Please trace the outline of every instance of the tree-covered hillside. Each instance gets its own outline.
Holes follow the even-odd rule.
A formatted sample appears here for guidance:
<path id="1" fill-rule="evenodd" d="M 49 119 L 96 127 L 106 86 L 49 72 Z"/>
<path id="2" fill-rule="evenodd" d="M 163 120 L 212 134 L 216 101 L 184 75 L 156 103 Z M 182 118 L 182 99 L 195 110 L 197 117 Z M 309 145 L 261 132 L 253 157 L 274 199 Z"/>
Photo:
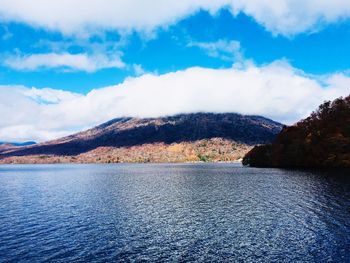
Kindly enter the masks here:
<path id="1" fill-rule="evenodd" d="M 350 96 L 343 98 L 338 98 L 332 102 L 328 101 L 324 103 L 314 112 L 307 118 L 290 127 L 285 127 L 271 144 L 254 147 L 245 157 L 243 161 L 245 165 L 260 167 L 350 167 Z"/>

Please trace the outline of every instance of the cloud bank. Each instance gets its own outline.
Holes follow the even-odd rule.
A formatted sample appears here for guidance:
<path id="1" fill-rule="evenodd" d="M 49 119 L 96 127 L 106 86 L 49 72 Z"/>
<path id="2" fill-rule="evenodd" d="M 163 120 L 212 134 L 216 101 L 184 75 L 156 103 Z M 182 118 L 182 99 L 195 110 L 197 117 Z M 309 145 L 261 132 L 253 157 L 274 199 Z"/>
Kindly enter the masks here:
<path id="1" fill-rule="evenodd" d="M 206 10 L 214 14 L 222 8 L 228 8 L 235 15 L 242 12 L 252 17 L 272 33 L 277 34 L 291 35 L 306 31 L 312 31 L 325 24 L 336 22 L 350 17 L 350 1 L 346 0 L 222 0 L 188 0 L 184 1 L 166 0 L 78 0 L 71 1 L 67 0 L 30 0 L 26 1 L 20 0 L 0 0 L 0 19 L 4 21 L 14 21 L 27 23 L 33 26 L 46 28 L 52 30 L 58 30 L 64 33 L 69 34 L 101 29 L 152 30 L 157 27 L 171 24 L 200 10 Z"/>
<path id="2" fill-rule="evenodd" d="M 284 123 L 290 124 L 306 116 L 323 101 L 350 94 L 350 77 L 343 74 L 337 74 L 315 77 L 306 75 L 282 61 L 277 61 L 271 64 L 259 67 L 253 64 L 227 69 L 212 69 L 196 67 L 162 75 L 155 75 L 147 74 L 134 78 L 130 78 L 118 85 L 93 90 L 85 95 L 51 89 L 40 89 L 17 86 L 0 86 L 0 111 L 6 118 L 0 118 L 0 140 L 13 141 L 33 140 L 42 141 L 55 138 L 88 128 L 116 117 L 130 116 L 137 117 L 155 117 L 180 113 L 203 112 L 233 112 L 262 115 Z"/>

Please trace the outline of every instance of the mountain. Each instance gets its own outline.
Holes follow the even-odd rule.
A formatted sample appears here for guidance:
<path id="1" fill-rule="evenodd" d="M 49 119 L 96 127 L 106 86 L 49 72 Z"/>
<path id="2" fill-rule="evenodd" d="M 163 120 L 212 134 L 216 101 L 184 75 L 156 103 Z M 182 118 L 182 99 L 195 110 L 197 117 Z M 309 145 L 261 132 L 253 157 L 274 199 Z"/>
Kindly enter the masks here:
<path id="1" fill-rule="evenodd" d="M 16 142 L 0 142 L 0 146 L 6 145 L 9 146 L 16 147 L 27 146 L 36 144 L 36 142 L 32 141 L 29 141 L 20 143 Z"/>
<path id="2" fill-rule="evenodd" d="M 306 119 L 299 122 L 295 125 L 290 127 L 285 127 L 271 144 L 255 147 L 244 157 L 243 162 L 246 165 L 261 167 L 350 167 L 350 95 L 349 97 L 336 99 L 332 102 L 328 101 L 321 105 L 318 110 L 314 112 Z"/>
<path id="3" fill-rule="evenodd" d="M 7 151 L 11 149 L 13 149 L 19 147 L 32 145 L 36 144 L 36 142 L 30 141 L 21 143 L 9 142 L 0 142 L 0 152 L 5 150 Z"/>
<path id="4" fill-rule="evenodd" d="M 281 129 L 283 124 L 258 116 L 248 116 L 231 113 L 220 114 L 208 113 L 195 113 L 193 114 L 182 114 L 170 117 L 141 119 L 137 118 L 120 118 L 112 120 L 89 130 L 59 139 L 30 146 L 7 150 L 0 150 L 0 157 L 3 162 L 18 161 L 21 157 L 28 157 L 22 161 L 30 159 L 30 161 L 51 162 L 54 156 L 55 160 L 67 162 L 73 161 L 86 162 L 96 162 L 100 160 L 104 162 L 112 162 L 157 161 L 222 160 L 216 157 L 221 154 L 227 159 L 230 153 L 238 152 L 243 156 L 253 145 L 270 142 Z M 164 157 L 155 158 L 159 152 L 164 152 Z M 17 155 L 17 159 L 10 158 Z M 209 149 L 210 155 L 205 151 Z M 172 157 L 166 158 L 167 154 Z"/>

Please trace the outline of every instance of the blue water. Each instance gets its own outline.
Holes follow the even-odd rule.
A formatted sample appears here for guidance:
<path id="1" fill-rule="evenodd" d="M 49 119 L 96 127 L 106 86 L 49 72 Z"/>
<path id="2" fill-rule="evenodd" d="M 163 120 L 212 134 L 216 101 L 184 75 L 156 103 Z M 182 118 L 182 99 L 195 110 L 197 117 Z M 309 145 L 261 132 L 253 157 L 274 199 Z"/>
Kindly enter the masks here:
<path id="1" fill-rule="evenodd" d="M 320 172 L 246 168 L 231 164 L 148 164 L 144 165 L 26 165 L 0 166 L 0 262 L 192 262 L 350 262 L 350 175 L 345 172 Z"/>

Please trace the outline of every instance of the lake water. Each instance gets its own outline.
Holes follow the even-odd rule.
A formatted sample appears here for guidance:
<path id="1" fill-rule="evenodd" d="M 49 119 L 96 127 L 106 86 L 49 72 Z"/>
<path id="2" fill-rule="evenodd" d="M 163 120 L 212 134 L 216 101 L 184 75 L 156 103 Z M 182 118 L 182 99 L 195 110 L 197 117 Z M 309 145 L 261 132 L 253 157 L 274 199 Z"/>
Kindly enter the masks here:
<path id="1" fill-rule="evenodd" d="M 232 164 L 145 164 L 121 165 L 26 165 L 0 166 L 0 262 L 172 262 L 350 262 L 350 175 L 345 172 L 320 172 L 246 168 Z"/>

